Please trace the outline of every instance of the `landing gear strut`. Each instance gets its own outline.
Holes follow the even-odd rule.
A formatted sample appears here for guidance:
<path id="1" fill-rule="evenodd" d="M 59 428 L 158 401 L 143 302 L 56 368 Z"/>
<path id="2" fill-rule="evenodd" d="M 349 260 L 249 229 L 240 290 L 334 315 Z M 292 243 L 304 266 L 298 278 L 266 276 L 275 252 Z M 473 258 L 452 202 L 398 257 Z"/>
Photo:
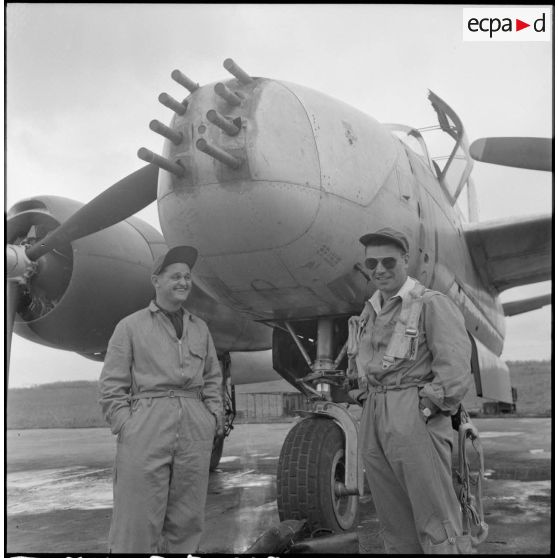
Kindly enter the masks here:
<path id="1" fill-rule="evenodd" d="M 292 324 L 285 323 L 283 331 L 276 329 L 274 335 L 274 368 L 315 403 L 311 411 L 299 413 L 308 416 L 293 427 L 286 438 L 279 458 L 277 478 L 277 497 L 280 520 L 307 519 L 311 530 L 321 528 L 337 533 L 352 529 L 356 524 L 358 513 L 358 495 L 363 493 L 363 472 L 357 447 L 358 426 L 355 420 L 340 402 L 351 402 L 347 392 L 346 376 L 341 367 L 346 355 L 347 343 L 342 344 L 347 337 L 346 318 L 337 319 L 319 319 L 311 331 L 308 323 L 302 324 L 305 334 L 296 333 Z"/>

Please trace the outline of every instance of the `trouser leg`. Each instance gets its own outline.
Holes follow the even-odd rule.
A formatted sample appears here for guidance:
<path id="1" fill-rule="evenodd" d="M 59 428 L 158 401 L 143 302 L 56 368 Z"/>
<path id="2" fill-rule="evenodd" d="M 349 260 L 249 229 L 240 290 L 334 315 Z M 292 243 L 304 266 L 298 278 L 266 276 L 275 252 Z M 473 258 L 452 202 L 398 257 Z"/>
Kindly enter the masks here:
<path id="1" fill-rule="evenodd" d="M 425 473 L 423 477 L 427 479 L 428 492 L 430 497 L 427 501 L 427 506 L 417 505 L 413 507 L 416 520 L 418 534 L 425 553 L 463 554 L 472 553 L 470 536 L 463 536 L 463 523 L 461 510 L 452 481 L 451 454 L 453 436 L 450 418 L 439 413 L 426 423 L 419 423 L 426 435 L 425 440 L 425 451 L 421 456 L 419 465 Z M 425 486 L 419 486 L 419 479 L 413 476 L 408 483 L 408 489 L 411 501 L 418 502 Z M 431 470 L 430 476 L 426 473 Z"/>
<path id="2" fill-rule="evenodd" d="M 177 553 L 192 553 L 197 551 L 203 533 L 205 509 L 209 473 L 210 447 L 207 442 L 189 444 L 179 456 L 175 456 L 164 528 L 165 535 L 168 546 L 168 552 Z"/>
<path id="3" fill-rule="evenodd" d="M 365 470 L 378 517 L 382 528 L 382 535 L 386 552 L 392 554 L 413 554 L 422 553 L 422 548 L 417 537 L 411 503 L 399 480 L 394 473 L 381 445 L 376 430 L 377 422 L 374 417 L 377 403 L 383 403 L 383 399 L 378 401 L 382 396 L 371 394 L 365 404 L 361 418 L 359 433 L 359 445 L 361 449 Z"/>
<path id="4" fill-rule="evenodd" d="M 167 500 L 170 465 L 168 459 L 160 458 L 156 460 L 152 459 L 148 461 L 127 445 L 118 443 L 114 477 L 114 498 L 113 513 L 109 537 L 109 551 L 113 553 L 148 553 L 157 551 L 157 545 L 163 524 Z"/>
<path id="5" fill-rule="evenodd" d="M 450 419 L 442 415 L 436 415 L 426 424 L 420 415 L 417 390 L 412 389 L 397 391 L 390 391 L 385 394 L 375 394 L 374 417 L 376 439 L 374 445 L 382 449 L 393 474 L 407 497 L 411 507 L 417 537 L 423 551 L 429 553 L 443 547 L 443 552 L 467 552 L 468 548 L 461 536 L 462 529 L 460 508 L 453 487 L 451 475 L 451 446 L 452 434 Z M 397 526 L 399 522 L 395 511 L 400 508 L 389 507 L 384 515 L 383 522 L 391 526 L 404 542 L 405 536 Z M 382 468 L 377 459 L 370 459 L 371 474 L 378 474 L 374 467 Z M 397 491 L 393 497 L 403 507 L 404 500 Z M 392 533 L 389 527 L 385 533 Z"/>
<path id="6" fill-rule="evenodd" d="M 181 401 L 183 416 L 174 454 L 166 516 L 163 530 L 167 546 L 166 551 L 172 553 L 192 553 L 197 551 L 203 531 L 209 472 L 209 467 L 215 429 L 215 419 L 201 401 L 185 399 Z"/>

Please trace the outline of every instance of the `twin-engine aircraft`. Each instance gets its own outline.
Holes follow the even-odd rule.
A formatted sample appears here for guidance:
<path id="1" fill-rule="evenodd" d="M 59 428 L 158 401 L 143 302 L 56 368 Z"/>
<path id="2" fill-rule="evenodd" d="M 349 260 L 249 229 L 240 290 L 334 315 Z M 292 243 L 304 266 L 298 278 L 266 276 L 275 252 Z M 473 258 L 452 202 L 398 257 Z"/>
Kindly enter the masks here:
<path id="1" fill-rule="evenodd" d="M 299 85 L 249 75 L 229 59 L 223 64 L 232 78 L 200 87 L 177 69 L 170 75 L 189 92 L 183 101 L 162 93 L 158 99 L 171 110 L 170 126 L 152 120 L 150 128 L 165 139 L 161 156 L 141 147 L 137 155 L 149 164 L 118 182 L 84 206 L 72 200 L 46 195 L 23 200 L 10 208 L 7 219 L 8 329 L 30 340 L 102 361 L 114 327 L 123 317 L 145 306 L 152 296 L 150 273 L 152 261 L 169 247 L 185 244 L 196 246 L 200 254 L 188 308 L 208 322 L 228 381 L 231 353 L 272 349 L 273 369 L 316 403 L 312 412 L 290 431 L 281 454 L 278 473 L 278 505 L 281 520 L 307 518 L 314 525 L 340 531 L 353 527 L 364 482 L 356 445 L 357 424 L 346 408 L 350 401 L 345 380 L 348 317 L 359 313 L 372 292 L 358 237 L 388 225 L 404 232 L 411 242 L 409 273 L 430 288 L 446 293 L 463 313 L 473 349 L 471 368 L 477 395 L 512 403 L 509 372 L 502 358 L 505 316 L 528 311 L 550 302 L 545 296 L 502 305 L 497 296 L 505 289 L 550 278 L 550 216 L 477 223 L 475 190 L 471 178 L 472 158 L 528 168 L 551 168 L 550 143 L 534 138 L 494 138 L 476 141 L 471 152 L 462 124 L 451 108 L 431 91 L 429 95 L 439 126 L 452 145 L 445 159 L 431 158 L 421 131 L 408 126 L 379 124 L 375 119 L 339 101 Z M 157 199 L 162 235 L 133 215 Z M 233 371 L 232 382 L 269 380 L 268 376 Z M 216 446 L 214 467 L 222 450 L 222 442 Z"/>

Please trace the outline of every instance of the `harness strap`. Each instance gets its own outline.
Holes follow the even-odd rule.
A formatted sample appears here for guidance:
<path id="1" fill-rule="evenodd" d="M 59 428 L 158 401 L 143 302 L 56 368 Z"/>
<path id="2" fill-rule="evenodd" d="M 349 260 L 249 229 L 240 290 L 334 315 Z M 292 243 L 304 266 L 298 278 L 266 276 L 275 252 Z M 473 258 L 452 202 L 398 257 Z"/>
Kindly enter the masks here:
<path id="1" fill-rule="evenodd" d="M 462 407 L 459 412 L 460 418 L 458 445 L 459 472 L 458 479 L 460 486 L 459 497 L 462 513 L 464 531 L 470 535 L 473 546 L 476 546 L 486 539 L 488 532 L 488 527 L 484 520 L 482 497 L 482 480 L 484 476 L 484 457 L 478 431 L 473 425 L 467 412 Z M 467 454 L 466 447 L 466 439 L 470 439 L 478 457 L 478 471 L 473 473 Z"/>
<path id="2" fill-rule="evenodd" d="M 196 399 L 202 399 L 201 391 L 197 390 L 186 390 L 176 389 L 178 390 L 158 391 L 147 391 L 141 392 L 131 395 L 130 400 L 132 401 L 140 399 L 152 398 L 175 397 L 180 397 Z"/>
<path id="3" fill-rule="evenodd" d="M 356 365 L 356 358 L 358 351 L 359 343 L 367 323 L 374 311 L 369 301 L 367 301 L 363 310 L 358 317 L 354 316 L 348 319 L 348 337 L 347 352 L 349 364 L 348 375 L 350 377 L 357 376 L 362 389 L 366 383 L 366 376 L 365 371 Z"/>
<path id="4" fill-rule="evenodd" d="M 426 288 L 418 282 L 407 296 L 403 297 L 401 310 L 391 338 L 382 360 L 382 369 L 390 368 L 395 363 L 397 358 L 411 360 L 416 360 L 418 345 L 418 326 L 424 302 L 423 298 Z"/>

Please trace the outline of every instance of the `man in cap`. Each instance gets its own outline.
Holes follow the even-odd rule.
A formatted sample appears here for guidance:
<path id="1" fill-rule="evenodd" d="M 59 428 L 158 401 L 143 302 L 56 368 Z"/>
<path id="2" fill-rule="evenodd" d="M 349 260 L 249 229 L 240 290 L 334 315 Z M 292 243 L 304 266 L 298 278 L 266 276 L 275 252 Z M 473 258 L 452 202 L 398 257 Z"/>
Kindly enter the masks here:
<path id="1" fill-rule="evenodd" d="M 451 452 L 453 438 L 450 414 L 455 413 L 470 384 L 470 343 L 461 313 L 445 295 L 428 289 L 407 275 L 409 256 L 409 243 L 405 235 L 391 228 L 384 228 L 359 239 L 365 247 L 365 266 L 370 270 L 372 283 L 377 289 L 367 303 L 360 317 L 351 318 L 349 327 L 356 339 L 356 349 L 351 356 L 356 362 L 361 391 L 354 395 L 366 398 L 360 424 L 359 441 L 367 477 L 381 525 L 386 553 L 470 553 L 470 537 L 463 535 L 461 511 L 452 483 Z"/>
<path id="2" fill-rule="evenodd" d="M 222 375 L 212 338 L 204 321 L 187 311 L 183 306 L 191 292 L 192 282 L 191 271 L 197 259 L 197 250 L 188 246 L 180 246 L 171 249 L 154 262 L 151 281 L 155 289 L 155 299 L 145 308 L 125 318 L 117 324 L 109 343 L 100 380 L 100 404 L 113 433 L 117 435 L 117 450 L 114 474 L 114 505 L 109 540 L 109 551 L 115 553 L 143 553 L 166 552 L 187 554 L 197 551 L 202 533 L 211 454 L 214 434 L 222 434 Z"/>

